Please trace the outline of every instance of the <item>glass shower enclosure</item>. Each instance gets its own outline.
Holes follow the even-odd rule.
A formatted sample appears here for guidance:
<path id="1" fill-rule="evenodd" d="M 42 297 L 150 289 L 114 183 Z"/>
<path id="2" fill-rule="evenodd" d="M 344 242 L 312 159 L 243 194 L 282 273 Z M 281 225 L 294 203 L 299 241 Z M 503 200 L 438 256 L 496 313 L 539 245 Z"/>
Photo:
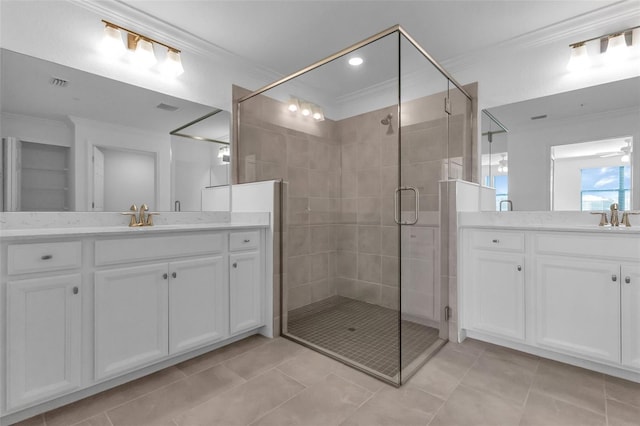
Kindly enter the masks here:
<path id="1" fill-rule="evenodd" d="M 449 278 L 456 269 L 449 262 L 448 219 L 448 179 L 472 179 L 472 98 L 399 26 L 394 26 L 238 100 L 235 124 L 235 183 L 242 183 L 274 179 L 284 179 L 281 201 L 282 218 L 276 275 L 281 284 L 275 297 L 279 299 L 281 332 L 285 336 L 394 385 L 401 385 L 445 343 L 449 335 Z"/>

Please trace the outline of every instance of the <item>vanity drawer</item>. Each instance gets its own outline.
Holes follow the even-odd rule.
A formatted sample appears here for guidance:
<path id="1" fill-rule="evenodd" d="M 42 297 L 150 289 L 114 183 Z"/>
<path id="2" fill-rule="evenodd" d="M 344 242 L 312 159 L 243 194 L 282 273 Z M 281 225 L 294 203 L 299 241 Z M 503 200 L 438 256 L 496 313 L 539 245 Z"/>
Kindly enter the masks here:
<path id="1" fill-rule="evenodd" d="M 581 235 L 576 232 L 568 232 L 564 233 L 540 233 L 535 236 L 535 254 L 579 256 L 586 256 L 599 259 L 610 258 L 613 260 L 628 260 L 637 261 L 640 257 L 640 238 L 636 235 Z"/>
<path id="2" fill-rule="evenodd" d="M 12 275 L 25 273 L 51 271 L 80 268 L 82 264 L 82 246 L 80 241 L 72 241 L 70 242 L 36 243 L 32 244 L 17 244 L 8 246 L 8 274 Z"/>
<path id="3" fill-rule="evenodd" d="M 229 250 L 234 251 L 250 249 L 258 248 L 260 240 L 260 235 L 259 231 L 248 231 L 246 232 L 236 232 L 230 233 L 229 240 Z"/>
<path id="4" fill-rule="evenodd" d="M 491 230 L 470 230 L 470 239 L 472 247 L 478 249 L 501 250 L 524 252 L 524 244 L 525 238 L 523 232 L 513 231 Z"/>
<path id="5" fill-rule="evenodd" d="M 95 262 L 96 266 L 143 261 L 158 259 L 219 253 L 224 251 L 225 233 L 219 232 L 217 233 L 210 233 L 187 235 L 139 237 L 99 240 L 95 242 Z"/>

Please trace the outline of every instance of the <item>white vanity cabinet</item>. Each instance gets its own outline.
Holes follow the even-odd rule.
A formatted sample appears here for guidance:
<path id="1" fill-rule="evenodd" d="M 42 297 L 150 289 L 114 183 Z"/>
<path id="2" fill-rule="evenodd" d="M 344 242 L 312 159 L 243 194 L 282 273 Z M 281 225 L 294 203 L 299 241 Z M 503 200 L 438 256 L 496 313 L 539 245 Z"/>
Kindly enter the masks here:
<path id="1" fill-rule="evenodd" d="M 640 371 L 640 266 L 637 261 L 636 263 L 623 263 L 621 266 L 621 305 L 622 313 L 621 317 L 622 325 L 622 364 L 627 367 Z"/>
<path id="2" fill-rule="evenodd" d="M 640 378 L 640 234 L 636 231 L 597 229 L 587 232 L 575 230 L 521 230 L 477 228 L 463 228 L 461 235 L 460 283 L 462 327 L 462 335 L 508 346 L 582 366 L 589 365 L 594 369 L 634 380 Z M 528 267 L 525 275 L 513 273 L 521 264 L 523 273 L 525 263 Z"/>
<path id="3" fill-rule="evenodd" d="M 230 319 L 230 333 L 235 334 L 264 324 L 263 305 L 260 301 L 264 299 L 260 276 L 264 275 L 261 258 L 262 254 L 258 249 L 260 242 L 260 234 L 255 231 L 252 232 L 238 232 L 230 234 L 229 245 L 231 253 L 229 258 L 230 268 L 229 293 Z"/>
<path id="4" fill-rule="evenodd" d="M 80 269 L 81 257 L 81 241 L 70 241 L 35 244 L 10 244 L 7 248 L 7 260 L 5 266 L 8 276 L 6 284 L 6 408 L 13 409 L 51 398 L 77 389 L 81 382 L 81 298 L 82 282 Z"/>
<path id="5" fill-rule="evenodd" d="M 225 246 L 226 233 L 204 233 L 190 235 L 149 237 L 132 239 L 126 238 L 96 241 L 96 264 L 102 266 L 122 263 L 145 262 L 138 266 L 112 266 L 95 271 L 95 378 L 99 380 L 141 367 L 171 355 L 208 344 L 227 337 L 229 304 L 226 270 L 227 260 Z M 199 256 L 195 259 L 173 260 L 160 263 L 161 258 L 174 258 L 180 256 Z"/>
<path id="6" fill-rule="evenodd" d="M 520 232 L 473 230 L 468 235 L 466 248 L 469 260 L 465 293 L 468 309 L 465 313 L 468 326 L 473 329 L 509 339 L 524 341 L 525 335 L 525 291 L 524 268 L 524 234 Z"/>
<path id="7" fill-rule="evenodd" d="M 540 346 L 611 362 L 620 362 L 620 299 L 619 264 L 615 263 L 567 256 L 539 256 L 536 260 L 536 283 L 535 287 L 536 325 L 536 344 Z"/>
<path id="8" fill-rule="evenodd" d="M 229 335 L 229 288 L 227 274 L 227 258 L 223 255 L 218 255 L 198 259 L 173 262 L 169 264 L 169 354 L 179 353 L 223 339 Z"/>
<path id="9" fill-rule="evenodd" d="M 119 374 L 164 358 L 168 355 L 168 271 L 166 263 L 112 269 L 95 272 L 94 303 L 95 330 L 94 339 L 95 378 L 99 380 Z"/>
<path id="10" fill-rule="evenodd" d="M 13 422 L 79 399 L 199 355 L 254 333 L 270 332 L 265 326 L 268 313 L 266 279 L 266 263 L 272 260 L 266 248 L 266 225 L 213 224 L 201 226 L 195 225 L 166 230 L 148 229 L 86 230 L 67 229 L 64 236 L 53 236 L 49 230 L 20 231 L 1 240 L 0 284 L 0 359 L 0 423 Z"/>

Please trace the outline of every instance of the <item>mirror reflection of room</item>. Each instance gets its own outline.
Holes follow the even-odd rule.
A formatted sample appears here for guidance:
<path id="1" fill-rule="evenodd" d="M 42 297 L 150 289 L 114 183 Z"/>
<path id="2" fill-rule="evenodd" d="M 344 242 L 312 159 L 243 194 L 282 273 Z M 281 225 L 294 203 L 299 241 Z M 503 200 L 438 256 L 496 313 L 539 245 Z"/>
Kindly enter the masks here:
<path id="1" fill-rule="evenodd" d="M 217 108 L 191 102 L 29 56 L 2 49 L 0 53 L 2 65 L 1 79 L 2 87 L 1 117 L 2 145 L 2 211 L 127 211 L 132 204 L 145 204 L 153 211 L 197 211 L 219 209 L 219 204 L 209 202 L 208 188 L 229 184 L 229 133 L 230 114 Z"/>
<path id="2" fill-rule="evenodd" d="M 640 76 L 605 84 L 491 108 L 482 115 L 482 184 L 496 188 L 496 210 L 537 211 L 606 211 L 615 201 L 623 211 L 640 209 L 640 174 L 636 172 L 640 158 L 634 154 L 634 143 L 640 136 L 638 117 L 640 113 Z"/>

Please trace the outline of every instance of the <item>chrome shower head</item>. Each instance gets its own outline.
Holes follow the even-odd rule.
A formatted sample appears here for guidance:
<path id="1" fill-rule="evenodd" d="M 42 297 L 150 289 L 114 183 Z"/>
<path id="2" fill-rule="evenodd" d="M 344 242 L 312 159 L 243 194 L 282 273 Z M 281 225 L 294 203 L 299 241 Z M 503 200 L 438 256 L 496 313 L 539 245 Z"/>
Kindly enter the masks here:
<path id="1" fill-rule="evenodd" d="M 381 120 L 381 124 L 383 125 L 387 125 L 388 126 L 386 134 L 390 135 L 394 133 L 393 126 L 393 122 L 392 120 L 393 116 L 390 112 L 386 117 Z"/>

